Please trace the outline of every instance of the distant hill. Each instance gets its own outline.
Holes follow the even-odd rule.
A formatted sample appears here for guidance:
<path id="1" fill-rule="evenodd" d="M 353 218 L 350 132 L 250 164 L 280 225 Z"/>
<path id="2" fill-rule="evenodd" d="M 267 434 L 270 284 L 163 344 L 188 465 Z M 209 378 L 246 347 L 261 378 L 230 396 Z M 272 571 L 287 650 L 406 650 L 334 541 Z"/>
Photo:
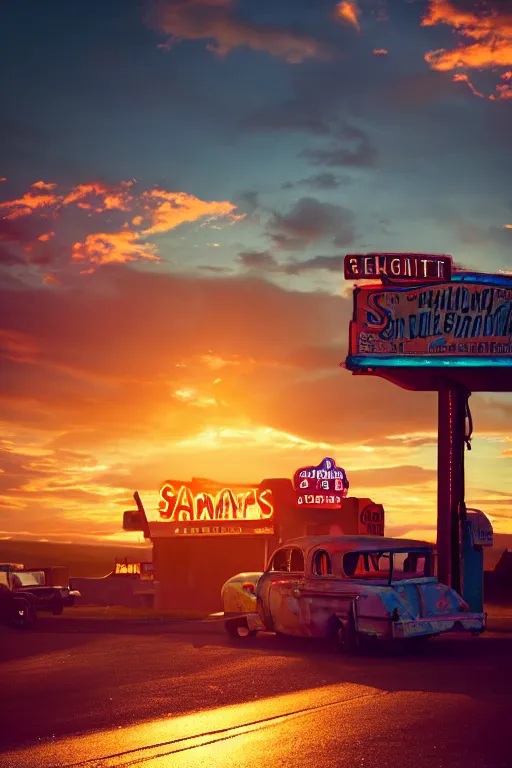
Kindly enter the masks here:
<path id="1" fill-rule="evenodd" d="M 68 544 L 53 542 L 42 542 L 30 540 L 0 540 L 0 562 L 22 563 L 28 568 L 54 566 L 60 565 L 67 566 L 71 577 L 101 577 L 111 572 L 114 566 L 115 558 L 127 558 L 131 560 L 152 560 L 152 546 L 100 545 Z"/>
<path id="2" fill-rule="evenodd" d="M 53 542 L 41 542 L 28 540 L 0 540 L 0 562 L 22 563 L 28 568 L 62 565 L 67 566 L 71 577 L 101 577 L 113 570 L 115 558 L 127 558 L 131 560 L 152 560 L 152 547 L 144 545 L 138 546 L 114 545 L 68 544 Z M 494 534 L 494 547 L 484 549 L 484 566 L 486 570 L 493 570 L 505 549 L 512 551 L 512 534 Z"/>

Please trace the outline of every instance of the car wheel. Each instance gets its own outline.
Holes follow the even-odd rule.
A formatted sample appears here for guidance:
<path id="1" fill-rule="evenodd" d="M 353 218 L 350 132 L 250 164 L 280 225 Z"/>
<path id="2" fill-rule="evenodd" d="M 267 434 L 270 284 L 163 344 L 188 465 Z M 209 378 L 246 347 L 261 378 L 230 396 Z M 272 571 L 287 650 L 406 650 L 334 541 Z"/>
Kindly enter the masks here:
<path id="1" fill-rule="evenodd" d="M 31 629 L 35 623 L 37 616 L 33 605 L 30 600 L 24 597 L 16 597 L 13 602 L 13 614 L 11 620 L 11 622 L 16 629 Z"/>
<path id="2" fill-rule="evenodd" d="M 224 622 L 225 629 L 230 638 L 240 640 L 238 639 L 256 635 L 256 631 L 249 630 L 246 619 L 231 619 Z"/>

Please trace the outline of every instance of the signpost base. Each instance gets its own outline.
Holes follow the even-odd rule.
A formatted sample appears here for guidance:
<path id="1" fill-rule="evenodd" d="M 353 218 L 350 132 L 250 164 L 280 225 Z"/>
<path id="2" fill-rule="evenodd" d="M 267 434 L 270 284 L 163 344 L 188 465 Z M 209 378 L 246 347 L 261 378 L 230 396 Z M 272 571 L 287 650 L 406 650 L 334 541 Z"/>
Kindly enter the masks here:
<path id="1" fill-rule="evenodd" d="M 462 387 L 448 383 L 438 390 L 438 503 L 437 526 L 438 574 L 441 582 L 451 587 L 460 593 L 461 587 L 460 542 L 462 515 L 464 515 L 464 456 L 466 405 L 470 393 Z"/>

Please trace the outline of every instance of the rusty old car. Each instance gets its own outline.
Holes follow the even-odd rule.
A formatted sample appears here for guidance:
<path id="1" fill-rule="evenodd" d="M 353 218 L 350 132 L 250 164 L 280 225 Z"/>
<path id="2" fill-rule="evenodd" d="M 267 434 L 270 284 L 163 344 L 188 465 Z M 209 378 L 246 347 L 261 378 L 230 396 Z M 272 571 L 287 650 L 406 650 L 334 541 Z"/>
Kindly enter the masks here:
<path id="1" fill-rule="evenodd" d="M 440 582 L 435 574 L 435 553 L 433 545 L 422 541 L 371 536 L 316 536 L 295 538 L 284 543 L 273 553 L 265 573 L 241 573 L 228 580 L 222 588 L 225 628 L 231 637 L 236 638 L 267 631 L 298 637 L 331 638 L 344 650 L 354 651 L 366 640 L 414 640 L 420 642 L 447 632 L 464 631 L 479 634 L 486 629 L 485 613 L 474 613 L 458 593 Z"/>

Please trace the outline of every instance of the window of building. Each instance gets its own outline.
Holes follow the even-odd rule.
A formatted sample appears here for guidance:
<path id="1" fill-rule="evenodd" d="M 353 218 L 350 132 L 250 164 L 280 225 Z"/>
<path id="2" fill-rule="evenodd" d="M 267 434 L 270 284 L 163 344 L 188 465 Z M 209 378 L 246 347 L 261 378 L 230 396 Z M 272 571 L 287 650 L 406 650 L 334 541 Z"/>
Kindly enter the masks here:
<path id="1" fill-rule="evenodd" d="M 325 576 L 332 575 L 332 569 L 331 560 L 330 556 L 327 551 L 323 550 L 317 550 L 313 556 L 312 567 L 313 575 L 320 576 Z"/>

